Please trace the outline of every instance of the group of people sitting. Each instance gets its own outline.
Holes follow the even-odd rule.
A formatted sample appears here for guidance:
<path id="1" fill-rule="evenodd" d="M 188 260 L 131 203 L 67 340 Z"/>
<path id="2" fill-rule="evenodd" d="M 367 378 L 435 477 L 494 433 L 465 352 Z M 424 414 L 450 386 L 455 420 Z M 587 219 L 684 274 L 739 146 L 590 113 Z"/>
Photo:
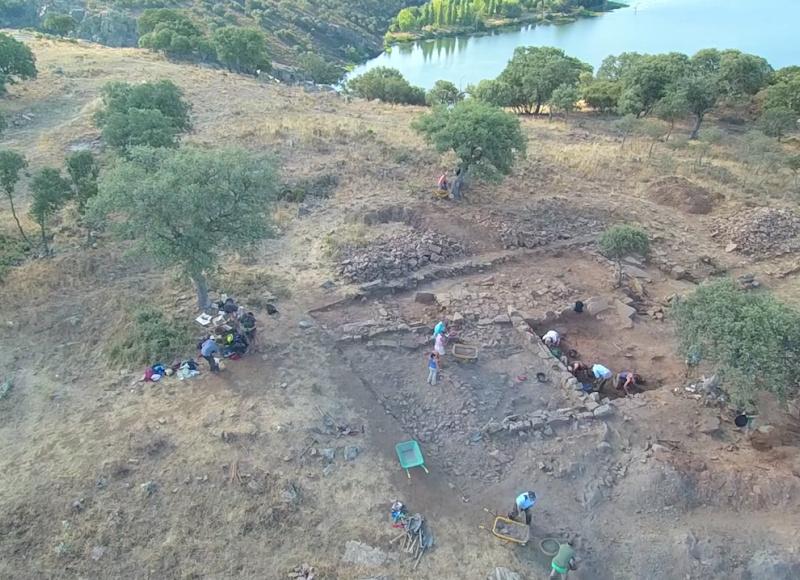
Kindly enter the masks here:
<path id="1" fill-rule="evenodd" d="M 624 391 L 626 396 L 630 396 L 632 390 L 644 384 L 643 378 L 631 371 L 620 372 L 614 377 L 612 371 L 602 364 L 596 363 L 588 365 L 579 361 L 573 361 L 568 367 L 570 371 L 576 378 L 585 392 L 595 392 L 602 393 L 613 381 L 614 387 L 617 391 Z M 543 343 L 550 349 L 558 347 L 560 343 L 560 336 L 556 330 L 549 330 L 542 338 Z"/>

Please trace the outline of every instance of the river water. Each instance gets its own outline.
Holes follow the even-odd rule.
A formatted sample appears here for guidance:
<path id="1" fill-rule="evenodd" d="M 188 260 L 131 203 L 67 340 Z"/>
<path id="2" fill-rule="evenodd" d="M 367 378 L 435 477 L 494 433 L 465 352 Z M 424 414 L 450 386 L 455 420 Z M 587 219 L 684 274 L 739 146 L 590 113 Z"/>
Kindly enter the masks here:
<path id="1" fill-rule="evenodd" d="M 398 68 L 409 83 L 429 89 L 438 80 L 448 80 L 463 88 L 468 84 L 495 77 L 500 73 L 518 46 L 555 46 L 597 68 L 606 56 L 631 51 L 646 53 L 683 52 L 690 55 L 702 48 L 732 48 L 764 57 L 776 68 L 800 63 L 800 42 L 796 38 L 800 12 L 800 0 L 629 0 L 630 6 L 603 15 L 560 26 L 538 26 L 477 37 L 445 38 L 403 46 L 399 46 L 356 68 L 351 75 L 358 75 L 375 66 Z"/>

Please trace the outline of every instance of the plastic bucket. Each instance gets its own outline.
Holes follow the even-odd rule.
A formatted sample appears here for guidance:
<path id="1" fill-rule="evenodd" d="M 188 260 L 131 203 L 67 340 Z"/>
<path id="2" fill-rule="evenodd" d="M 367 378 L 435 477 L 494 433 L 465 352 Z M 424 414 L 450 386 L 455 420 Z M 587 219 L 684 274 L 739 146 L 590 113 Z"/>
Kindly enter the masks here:
<path id="1" fill-rule="evenodd" d="M 560 548 L 560 543 L 557 539 L 553 538 L 546 538 L 540 542 L 540 549 L 546 556 L 551 557 L 555 556 L 558 552 Z"/>

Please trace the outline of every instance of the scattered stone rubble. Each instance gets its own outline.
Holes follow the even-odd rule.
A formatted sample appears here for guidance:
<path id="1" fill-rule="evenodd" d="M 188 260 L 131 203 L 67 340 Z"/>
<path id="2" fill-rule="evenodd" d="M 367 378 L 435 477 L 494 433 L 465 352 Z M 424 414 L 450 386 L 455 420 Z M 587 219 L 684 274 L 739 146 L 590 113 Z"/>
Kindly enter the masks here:
<path id="1" fill-rule="evenodd" d="M 379 240 L 364 248 L 356 249 L 340 264 L 339 274 L 350 283 L 364 283 L 403 277 L 431 263 L 442 263 L 464 255 L 465 249 L 463 243 L 433 232 L 413 232 Z"/>
<path id="2" fill-rule="evenodd" d="M 760 207 L 742 211 L 729 217 L 719 219 L 715 221 L 712 236 L 727 244 L 726 251 L 731 252 L 736 251 L 759 260 L 795 252 L 800 248 L 800 217 L 788 210 L 766 207 Z"/>
<path id="3" fill-rule="evenodd" d="M 546 245 L 559 240 L 566 240 L 574 237 L 597 234 L 604 228 L 601 212 L 577 207 L 570 207 L 566 201 L 558 198 L 537 203 L 534 207 L 516 209 L 513 213 L 494 210 L 475 218 L 478 224 L 493 231 L 499 232 L 500 239 L 506 248 L 534 248 Z"/>

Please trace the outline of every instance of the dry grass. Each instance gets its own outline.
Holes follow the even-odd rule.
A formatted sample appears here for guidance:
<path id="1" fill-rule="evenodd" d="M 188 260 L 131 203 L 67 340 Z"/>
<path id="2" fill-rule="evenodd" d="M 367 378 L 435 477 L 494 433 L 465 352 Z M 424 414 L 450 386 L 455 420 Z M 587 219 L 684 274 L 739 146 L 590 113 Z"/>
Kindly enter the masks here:
<path id="1" fill-rule="evenodd" d="M 355 539 L 382 546 L 391 537 L 387 508 L 397 496 L 413 505 L 414 494 L 430 492 L 426 487 L 397 487 L 396 464 L 386 461 L 370 424 L 357 462 L 338 462 L 333 478 L 323 477 L 318 459 L 297 456 L 309 443 L 310 429 L 320 425 L 315 405 L 348 421 L 361 422 L 372 398 L 321 335 L 300 332 L 296 320 L 321 282 L 334 278 L 334 262 L 345 250 L 406 228 L 402 224 L 363 225 L 352 220 L 359 212 L 386 205 L 426 204 L 441 166 L 453 167 L 453 159 L 438 157 L 408 126 L 421 109 L 345 101 L 334 95 L 307 93 L 297 88 L 271 85 L 207 68 L 179 66 L 144 52 L 36 39 L 40 78 L 14 87 L 5 108 L 10 118 L 33 111 L 33 119 L 9 129 L 3 145 L 26 153 L 33 167 L 61 163 L 71 143 L 99 135 L 91 120 L 105 81 L 170 78 L 183 87 L 194 106 L 195 131 L 185 139 L 198 144 L 233 143 L 278 154 L 286 182 L 295 183 L 322 175 L 336 175 L 339 181 L 331 200 L 309 202 L 311 216 L 299 218 L 295 204 L 280 203 L 272 213 L 284 236 L 266 244 L 253 262 L 226 256 L 223 273 L 213 284 L 256 306 L 269 292 L 285 299 L 279 307 L 287 322 L 266 320 L 264 335 L 270 347 L 264 357 L 245 357 L 227 377 L 153 385 L 131 384 L 140 369 L 106 371 L 99 352 L 120 329 L 123 310 L 143 298 L 182 317 L 194 312 L 191 288 L 143 259 L 126 260 L 111 242 L 103 239 L 95 251 L 83 248 L 81 230 L 57 231 L 56 257 L 12 269 L 0 291 L 3 320 L 7 322 L 1 359 L 17 383 L 10 399 L 1 402 L 0 438 L 8 449 L 0 459 L 3 478 L 0 511 L 0 577 L 26 578 L 281 578 L 290 567 L 307 562 L 319 568 L 323 579 L 356 580 L 378 572 L 340 566 L 345 540 Z M 745 175 L 729 144 L 712 148 L 707 167 L 722 167 L 734 178 L 721 182 L 722 173 L 696 166 L 694 146 L 673 150 L 659 143 L 650 157 L 649 142 L 634 137 L 624 149 L 590 116 L 567 124 L 525 119 L 522 125 L 532 140 L 528 156 L 503 188 L 476 184 L 469 191 L 475 213 L 503 204 L 511 208 L 558 194 L 630 207 L 643 200 L 647 182 L 666 174 L 683 175 L 735 203 L 786 195 L 789 176 L 779 171 L 751 192 L 742 187 Z M 413 577 L 483 579 L 494 566 L 509 562 L 507 548 L 476 532 L 459 499 L 447 489 L 432 502 L 439 507 L 433 524 L 439 545 Z M 398 579 L 413 576 L 402 557 L 381 572 Z M 289 505 L 282 496 L 290 483 L 299 486 L 300 502 Z M 13 223 L 4 211 L 0 224 L 3 233 L 14 236 Z M 110 550 L 96 561 L 91 557 L 94 546 Z M 344 440 L 325 440 L 318 445 L 342 448 Z M 154 480 L 154 494 L 145 494 L 140 485 Z M 21 183 L 19 195 L 25 213 L 26 185 Z M 84 498 L 84 509 L 72 511 L 72 502 Z M 234 462 L 243 478 L 230 479 Z"/>

